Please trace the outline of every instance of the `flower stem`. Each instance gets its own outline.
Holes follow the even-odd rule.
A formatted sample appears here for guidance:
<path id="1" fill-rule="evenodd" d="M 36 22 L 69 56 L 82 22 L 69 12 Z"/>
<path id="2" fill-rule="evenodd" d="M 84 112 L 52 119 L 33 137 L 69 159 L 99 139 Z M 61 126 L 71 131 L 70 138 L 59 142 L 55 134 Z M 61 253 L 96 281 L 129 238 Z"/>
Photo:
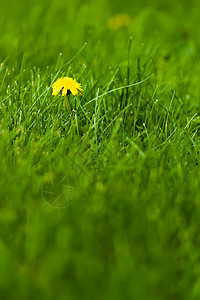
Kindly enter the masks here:
<path id="1" fill-rule="evenodd" d="M 71 109 L 69 104 L 68 97 L 66 97 L 66 105 L 69 113 L 71 116 Z"/>

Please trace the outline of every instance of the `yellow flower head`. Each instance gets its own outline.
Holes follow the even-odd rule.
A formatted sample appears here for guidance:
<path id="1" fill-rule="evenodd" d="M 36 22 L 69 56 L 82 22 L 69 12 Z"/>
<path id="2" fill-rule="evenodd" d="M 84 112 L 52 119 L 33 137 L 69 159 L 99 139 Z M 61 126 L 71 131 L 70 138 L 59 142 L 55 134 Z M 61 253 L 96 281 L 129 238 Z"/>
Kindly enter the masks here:
<path id="1" fill-rule="evenodd" d="M 76 80 L 72 78 L 68 77 L 62 77 L 58 79 L 57 80 L 52 86 L 53 90 L 53 91 L 52 95 L 56 95 L 60 92 L 62 92 L 62 96 L 64 96 L 68 95 L 72 93 L 75 97 L 78 93 L 78 91 L 80 91 L 81 95 L 83 90 L 80 83 L 76 82 Z"/>
<path id="2" fill-rule="evenodd" d="M 108 26 L 113 30 L 117 30 L 123 27 L 128 27 L 131 23 L 131 17 L 130 19 L 129 15 L 125 14 L 118 14 L 120 15 L 115 15 L 115 16 L 110 18 L 108 21 Z"/>

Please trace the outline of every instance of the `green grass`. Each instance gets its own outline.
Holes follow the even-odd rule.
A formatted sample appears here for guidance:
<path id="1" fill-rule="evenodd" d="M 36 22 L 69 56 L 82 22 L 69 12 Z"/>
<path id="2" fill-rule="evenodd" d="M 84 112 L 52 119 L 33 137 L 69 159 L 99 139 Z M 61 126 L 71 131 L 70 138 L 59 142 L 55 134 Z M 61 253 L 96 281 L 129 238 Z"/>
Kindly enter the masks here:
<path id="1" fill-rule="evenodd" d="M 199 77 L 200 71 L 200 40 L 198 24 L 200 5 L 197 0 L 185 1 L 128 1 L 63 1 L 1 1 L 0 20 L 0 159 L 0 299 L 62 299 L 77 300 L 82 299 L 196 300 L 200 299 L 200 176 L 199 171 L 200 135 Z M 69 96 L 72 114 L 68 112 L 64 98 L 60 95 L 52 96 L 52 83 L 61 76 L 71 76 L 81 83 L 84 89 L 83 95 Z M 119 14 L 128 14 L 132 23 L 113 31 L 108 25 L 109 19 Z"/>

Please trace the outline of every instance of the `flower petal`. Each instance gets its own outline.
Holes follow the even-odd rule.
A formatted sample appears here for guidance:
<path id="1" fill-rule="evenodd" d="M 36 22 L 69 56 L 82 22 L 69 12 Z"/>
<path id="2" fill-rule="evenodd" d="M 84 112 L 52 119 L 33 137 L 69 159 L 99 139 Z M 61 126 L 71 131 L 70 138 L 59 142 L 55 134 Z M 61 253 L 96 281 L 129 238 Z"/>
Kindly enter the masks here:
<path id="1" fill-rule="evenodd" d="M 67 87 L 64 87 L 62 91 L 62 96 L 66 96 L 67 94 L 67 89 L 68 91 Z"/>
<path id="2" fill-rule="evenodd" d="M 70 90 L 75 97 L 78 93 L 78 90 L 77 89 L 73 87 L 74 88 L 70 88 Z"/>

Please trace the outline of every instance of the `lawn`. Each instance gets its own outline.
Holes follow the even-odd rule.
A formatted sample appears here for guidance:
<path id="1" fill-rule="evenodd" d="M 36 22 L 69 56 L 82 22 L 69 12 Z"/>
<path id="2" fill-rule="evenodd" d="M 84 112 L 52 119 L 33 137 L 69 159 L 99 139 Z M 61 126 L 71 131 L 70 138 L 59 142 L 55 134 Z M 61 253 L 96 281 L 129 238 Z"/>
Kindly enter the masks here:
<path id="1" fill-rule="evenodd" d="M 196 0 L 162 0 L 130 0 L 118 1 L 100 0 L 74 1 L 64 0 L 6 1 L 0 0 L 0 212 L 0 299 L 83 300 L 200 300 L 200 178 L 199 162 L 200 158 L 200 42 L 199 27 L 200 3 Z M 80 83 L 84 91 L 64 96 L 60 93 L 53 95 L 52 84 L 62 77 L 70 77 Z"/>

